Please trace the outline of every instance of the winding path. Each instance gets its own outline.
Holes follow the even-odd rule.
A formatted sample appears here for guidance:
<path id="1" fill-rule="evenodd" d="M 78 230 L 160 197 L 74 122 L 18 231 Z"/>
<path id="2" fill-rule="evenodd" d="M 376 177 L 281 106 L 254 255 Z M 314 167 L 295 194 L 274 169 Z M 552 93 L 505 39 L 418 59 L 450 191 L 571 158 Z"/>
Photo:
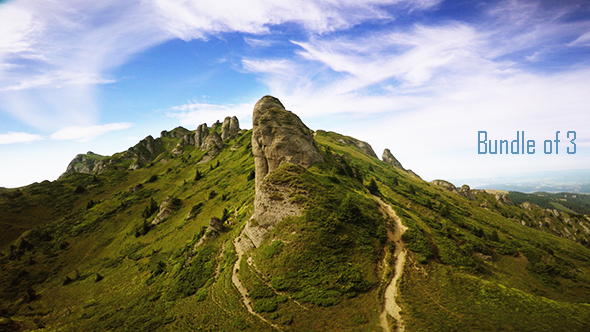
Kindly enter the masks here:
<path id="1" fill-rule="evenodd" d="M 234 240 L 234 245 L 238 258 L 233 268 L 232 281 L 241 295 L 243 302 L 247 309 L 249 313 L 257 317 L 274 328 L 278 330 L 283 330 L 278 326 L 270 322 L 253 310 L 252 305 L 252 301 L 248 294 L 248 290 L 244 287 L 239 278 L 238 272 L 240 265 L 244 252 L 242 248 L 238 243 L 240 239 L 242 234 L 240 233 Z"/>
<path id="2" fill-rule="evenodd" d="M 395 319 L 396 323 L 395 332 L 403 332 L 405 328 L 400 312 L 401 312 L 401 308 L 396 301 L 399 286 L 398 282 L 403 273 L 407 251 L 405 246 L 401 239 L 402 234 L 404 233 L 407 227 L 403 225 L 400 219 L 395 213 L 391 206 L 385 203 L 378 197 L 374 196 L 374 198 L 380 205 L 383 209 L 395 222 L 393 237 L 389 239 L 395 242 L 395 253 L 394 251 L 395 265 L 394 276 L 388 285 L 385 290 L 384 308 L 380 316 L 381 324 L 385 332 L 391 332 L 387 319 L 387 315 L 389 315 Z"/>

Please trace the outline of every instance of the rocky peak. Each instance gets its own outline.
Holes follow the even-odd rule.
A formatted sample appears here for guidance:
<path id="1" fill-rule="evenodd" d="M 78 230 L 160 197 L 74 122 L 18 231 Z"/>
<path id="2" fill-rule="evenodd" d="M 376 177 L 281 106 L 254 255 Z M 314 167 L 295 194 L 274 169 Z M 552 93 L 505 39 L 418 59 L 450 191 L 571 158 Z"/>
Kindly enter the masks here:
<path id="1" fill-rule="evenodd" d="M 176 138 L 184 138 L 182 137 L 189 133 L 189 132 L 190 131 L 185 128 L 180 126 L 176 128 L 169 132 L 165 130 L 161 132 L 161 138 L 165 137 Z"/>
<path id="2" fill-rule="evenodd" d="M 194 143 L 196 147 L 200 147 L 203 143 L 205 139 L 209 134 L 209 130 L 206 123 L 199 125 L 194 136 Z"/>
<path id="3" fill-rule="evenodd" d="M 256 176 L 256 190 L 258 191 L 263 180 L 266 175 L 283 163 L 288 163 L 308 167 L 317 162 L 323 162 L 323 158 L 310 130 L 300 119 L 297 115 L 285 109 L 281 102 L 277 98 L 270 96 L 265 96 L 255 104 L 253 115 L 252 149 L 255 160 Z"/>
<path id="4" fill-rule="evenodd" d="M 222 131 L 221 136 L 222 140 L 224 140 L 235 137 L 239 132 L 240 131 L 239 124 L 237 117 L 233 116 L 234 117 L 226 117 L 222 125 Z"/>
<path id="5" fill-rule="evenodd" d="M 93 173 L 94 169 L 97 164 L 103 157 L 90 151 L 85 154 L 78 154 L 69 164 L 66 170 L 61 176 L 68 174 L 73 173 Z"/>
<path id="6" fill-rule="evenodd" d="M 405 171 L 405 170 L 401 164 L 392 154 L 390 150 L 386 148 L 383 153 L 382 158 L 383 161 L 397 168 L 399 168 Z"/>
<path id="7" fill-rule="evenodd" d="M 308 167 L 317 162 L 323 162 L 323 157 L 320 152 L 309 128 L 305 126 L 298 116 L 291 112 L 286 110 L 279 100 L 271 96 L 265 96 L 257 102 L 254 108 L 253 119 L 252 149 L 255 160 L 256 177 L 255 210 L 254 215 L 244 230 L 246 237 L 242 237 L 241 245 L 245 248 L 258 247 L 267 231 L 287 216 L 300 215 L 300 208 L 288 199 L 294 189 L 286 185 L 275 184 L 263 180 L 271 173 L 281 166 L 295 165 L 299 170 L 303 167 Z"/>

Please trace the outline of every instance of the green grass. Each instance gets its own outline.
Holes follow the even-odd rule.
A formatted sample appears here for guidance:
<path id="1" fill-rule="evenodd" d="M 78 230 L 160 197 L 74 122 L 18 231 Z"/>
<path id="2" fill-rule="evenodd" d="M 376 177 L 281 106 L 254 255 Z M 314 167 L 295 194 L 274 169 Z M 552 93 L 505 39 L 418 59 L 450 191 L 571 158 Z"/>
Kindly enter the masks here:
<path id="1" fill-rule="evenodd" d="M 530 211 L 517 206 L 498 205 L 494 196 L 478 192 L 475 202 L 437 187 L 360 152 L 356 147 L 340 143 L 338 134 L 318 131 L 316 138 L 325 161 L 307 169 L 285 164 L 267 176 L 268 184 L 291 187 L 293 194 L 287 198 L 302 208 L 301 216 L 286 218 L 270 231 L 260 247 L 243 256 L 238 276 L 248 290 L 256 312 L 287 331 L 380 331 L 379 315 L 382 309 L 385 283 L 378 265 L 394 247 L 386 246 L 387 225 L 370 191 L 389 203 L 408 228 L 403 238 L 409 251 L 399 299 L 408 331 L 555 330 L 587 331 L 590 320 L 590 251 L 584 244 L 586 219 L 567 204 L 559 216 L 538 207 Z M 168 137 L 159 140 L 160 155 L 153 156 L 153 162 L 135 171 L 126 170 L 132 159 L 112 164 L 106 172 L 97 175 L 69 174 L 54 182 L 46 182 L 0 192 L 0 245 L 0 313 L 26 329 L 64 330 L 269 331 L 273 328 L 248 312 L 230 278 L 237 258 L 233 241 L 253 213 L 254 188 L 250 130 L 226 143 L 218 156 L 202 164 L 204 152 L 188 145 L 179 157 L 168 153 L 180 140 Z M 160 205 L 167 197 L 175 197 L 178 203 L 164 223 L 149 227 Z M 227 219 L 226 227 L 219 233 L 205 233 L 212 216 Z M 146 153 L 140 145 L 136 151 Z"/>

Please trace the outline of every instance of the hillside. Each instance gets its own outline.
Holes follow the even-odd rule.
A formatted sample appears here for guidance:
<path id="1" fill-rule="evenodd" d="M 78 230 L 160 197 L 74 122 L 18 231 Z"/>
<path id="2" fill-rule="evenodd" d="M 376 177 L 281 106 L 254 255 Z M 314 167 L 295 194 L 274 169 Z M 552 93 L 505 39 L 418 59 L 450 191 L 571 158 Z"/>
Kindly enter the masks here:
<path id="1" fill-rule="evenodd" d="M 160 138 L 147 137 L 132 148 L 112 156 L 78 155 L 59 180 L 0 191 L 0 330 L 77 331 L 270 331 L 274 330 L 297 331 L 586 331 L 590 329 L 590 224 L 582 209 L 546 209 L 501 195 L 425 182 L 398 162 L 388 149 L 382 162 L 367 143 L 329 131 L 311 131 L 276 99 L 264 96 L 254 107 L 254 129 L 240 130 L 236 117 L 191 131 L 181 127 L 162 133 Z"/>

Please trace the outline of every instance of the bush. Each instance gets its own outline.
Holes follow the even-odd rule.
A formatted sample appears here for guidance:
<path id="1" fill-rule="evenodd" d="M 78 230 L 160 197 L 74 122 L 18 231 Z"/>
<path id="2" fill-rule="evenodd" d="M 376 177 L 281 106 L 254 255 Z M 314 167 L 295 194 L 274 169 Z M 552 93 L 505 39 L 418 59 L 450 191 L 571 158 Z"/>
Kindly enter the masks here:
<path id="1" fill-rule="evenodd" d="M 247 181 L 251 181 L 251 180 L 255 179 L 255 171 L 253 170 L 248 174 Z"/>
<path id="2" fill-rule="evenodd" d="M 253 307 L 254 311 L 259 313 L 266 312 L 272 312 L 276 310 L 278 306 L 276 301 L 272 299 L 261 299 L 256 301 L 255 300 Z"/>
<path id="3" fill-rule="evenodd" d="M 207 297 L 207 289 L 200 289 L 196 294 L 196 300 L 199 301 L 204 301 Z"/>
<path id="4" fill-rule="evenodd" d="M 79 185 L 77 186 L 76 187 L 74 191 L 75 194 L 80 194 L 84 192 L 85 192 L 85 188 L 83 186 Z"/>
<path id="5" fill-rule="evenodd" d="M 371 194 L 375 195 L 379 195 L 379 189 L 374 179 L 371 179 L 371 180 L 367 188 Z"/>

